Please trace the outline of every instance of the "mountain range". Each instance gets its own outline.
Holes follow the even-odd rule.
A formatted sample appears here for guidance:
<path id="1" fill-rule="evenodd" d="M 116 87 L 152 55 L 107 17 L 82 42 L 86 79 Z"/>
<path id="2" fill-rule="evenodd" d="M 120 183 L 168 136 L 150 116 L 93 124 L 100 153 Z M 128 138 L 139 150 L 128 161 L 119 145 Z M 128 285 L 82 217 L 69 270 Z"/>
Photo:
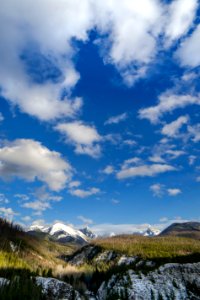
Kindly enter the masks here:
<path id="1" fill-rule="evenodd" d="M 85 244 L 90 240 L 96 238 L 97 238 L 97 236 L 88 226 L 80 229 L 77 229 L 69 225 L 65 225 L 65 224 L 59 222 L 51 226 L 37 225 L 33 225 L 29 227 L 28 232 L 30 234 L 31 234 L 35 236 L 40 236 L 47 237 L 51 240 L 53 240 L 62 243 L 68 243 L 70 242 L 78 244 Z M 149 227 L 147 229 L 138 233 L 139 232 L 133 232 L 134 235 L 151 236 L 156 236 L 160 234 L 160 231 L 156 229 Z"/>

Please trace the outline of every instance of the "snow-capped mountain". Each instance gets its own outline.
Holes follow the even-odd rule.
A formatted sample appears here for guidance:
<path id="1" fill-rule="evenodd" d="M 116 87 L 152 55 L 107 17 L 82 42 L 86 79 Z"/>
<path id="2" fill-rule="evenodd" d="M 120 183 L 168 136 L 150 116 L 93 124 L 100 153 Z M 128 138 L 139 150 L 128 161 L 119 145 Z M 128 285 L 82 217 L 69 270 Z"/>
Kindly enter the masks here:
<path id="1" fill-rule="evenodd" d="M 41 232 L 47 233 L 49 229 L 49 227 L 41 225 L 31 225 L 28 230 L 28 231 L 32 231 Z"/>
<path id="2" fill-rule="evenodd" d="M 53 225 L 49 227 L 40 225 L 31 225 L 28 231 L 29 232 L 33 234 L 36 233 L 44 233 L 49 235 L 52 239 L 62 243 L 73 242 L 79 243 L 80 244 L 84 244 L 88 242 L 88 239 L 91 239 L 97 236 L 87 227 L 79 230 L 74 228 L 71 226 L 63 224 L 58 222 Z"/>
<path id="3" fill-rule="evenodd" d="M 50 236 L 54 237 L 57 241 L 62 242 L 71 242 L 73 241 L 80 242 L 84 243 L 87 242 L 87 236 L 80 231 L 71 227 L 71 226 L 60 223 L 57 223 L 50 227 L 48 232 Z"/>
<path id="4" fill-rule="evenodd" d="M 90 239 L 93 239 L 97 237 L 97 235 L 95 233 L 91 231 L 91 230 L 88 226 L 79 230 L 81 231 L 81 232 Z"/>
<path id="5" fill-rule="evenodd" d="M 143 233 L 142 235 L 145 236 L 156 236 L 160 234 L 160 231 L 158 229 L 154 229 L 150 227 L 144 232 Z"/>

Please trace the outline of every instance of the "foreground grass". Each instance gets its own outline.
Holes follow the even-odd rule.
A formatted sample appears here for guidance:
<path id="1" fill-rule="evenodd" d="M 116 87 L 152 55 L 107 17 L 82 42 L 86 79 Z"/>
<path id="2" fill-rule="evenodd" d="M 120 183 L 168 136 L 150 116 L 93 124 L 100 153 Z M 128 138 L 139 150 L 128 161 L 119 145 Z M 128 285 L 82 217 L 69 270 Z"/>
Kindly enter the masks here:
<path id="1" fill-rule="evenodd" d="M 148 237 L 128 235 L 121 235 L 123 236 L 110 237 L 112 238 L 99 239 L 94 242 L 94 244 L 106 250 L 113 250 L 124 254 L 130 256 L 138 256 L 143 259 L 164 259 L 173 260 L 176 258 L 178 259 L 182 257 L 194 256 L 198 256 L 200 260 L 200 241 L 195 239 L 175 237 Z"/>

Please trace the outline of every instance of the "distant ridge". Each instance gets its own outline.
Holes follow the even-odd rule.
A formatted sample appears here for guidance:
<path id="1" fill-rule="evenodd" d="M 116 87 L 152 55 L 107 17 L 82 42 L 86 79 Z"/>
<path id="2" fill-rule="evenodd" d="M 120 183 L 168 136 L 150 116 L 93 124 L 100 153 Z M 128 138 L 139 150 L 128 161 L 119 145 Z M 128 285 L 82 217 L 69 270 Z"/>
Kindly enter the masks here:
<path id="1" fill-rule="evenodd" d="M 165 235 L 184 237 L 198 239 L 200 239 L 200 222 L 185 222 L 183 223 L 174 223 L 162 231 L 160 235 L 163 236 L 167 236 Z"/>

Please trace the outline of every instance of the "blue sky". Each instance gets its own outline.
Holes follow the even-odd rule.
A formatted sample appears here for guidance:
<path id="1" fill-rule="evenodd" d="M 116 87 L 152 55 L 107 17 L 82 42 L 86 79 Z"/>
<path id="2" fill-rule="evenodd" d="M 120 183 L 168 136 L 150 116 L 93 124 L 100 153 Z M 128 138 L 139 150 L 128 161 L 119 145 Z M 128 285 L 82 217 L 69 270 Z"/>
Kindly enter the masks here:
<path id="1" fill-rule="evenodd" d="M 200 45 L 199 0 L 177 0 L 171 1 L 143 0 L 138 3 L 130 0 L 122 1 L 65 0 L 17 1 L 14 6 L 11 0 L 4 3 L 0 12 L 0 65 L 0 99 L 1 103 L 0 116 L 1 135 L 0 152 L 0 214 L 27 226 L 32 223 L 52 223 L 58 220 L 78 226 L 88 225 L 97 232 L 140 230 L 151 224 L 155 227 L 162 228 L 174 221 L 199 220 L 200 164 L 199 156 L 200 130 L 200 88 L 199 84 L 200 64 Z"/>

